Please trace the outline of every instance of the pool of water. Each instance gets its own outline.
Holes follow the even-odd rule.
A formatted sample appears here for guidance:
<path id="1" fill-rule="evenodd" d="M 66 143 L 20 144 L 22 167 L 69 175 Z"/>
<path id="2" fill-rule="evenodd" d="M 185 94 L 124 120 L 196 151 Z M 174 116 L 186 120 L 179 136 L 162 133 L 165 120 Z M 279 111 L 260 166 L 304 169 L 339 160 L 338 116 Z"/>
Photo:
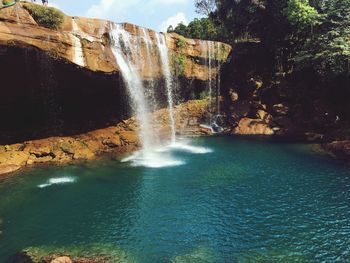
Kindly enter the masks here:
<path id="1" fill-rule="evenodd" d="M 137 167 L 115 160 L 107 160 L 81 165 L 34 169 L 0 181 L 0 262 L 5 262 L 10 255 L 27 247 L 38 247 L 44 249 L 80 249 L 85 252 L 106 249 L 118 253 L 124 262 L 325 262 L 350 262 L 350 168 L 345 165 L 315 153 L 308 145 L 279 142 L 241 139 L 227 137 L 195 138 L 191 144 L 213 150 L 197 154 L 180 148 L 171 148 L 171 156 L 181 161 L 182 165 L 158 168 Z"/>

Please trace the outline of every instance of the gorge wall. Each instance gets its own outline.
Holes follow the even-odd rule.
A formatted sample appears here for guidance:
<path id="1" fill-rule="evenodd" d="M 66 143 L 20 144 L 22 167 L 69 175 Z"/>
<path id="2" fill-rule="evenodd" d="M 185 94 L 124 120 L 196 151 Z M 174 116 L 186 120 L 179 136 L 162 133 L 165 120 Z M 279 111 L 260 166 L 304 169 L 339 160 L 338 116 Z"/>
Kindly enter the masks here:
<path id="1" fill-rule="evenodd" d="M 124 151 L 128 148 L 137 147 L 138 141 L 137 135 L 138 125 L 132 117 L 133 113 L 129 94 L 112 48 L 122 41 L 113 37 L 113 31 L 120 26 L 131 37 L 136 38 L 138 42 L 138 59 L 148 63 L 138 63 L 137 69 L 145 88 L 144 94 L 148 99 L 153 101 L 151 110 L 154 114 L 156 121 L 152 126 L 157 126 L 160 134 L 167 134 L 163 131 L 169 128 L 169 116 L 160 108 L 166 108 L 168 104 L 166 85 L 158 43 L 160 34 L 154 31 L 126 23 L 120 24 L 102 20 L 66 16 L 62 28 L 57 31 L 39 26 L 21 3 L 5 9 L 0 13 L 0 62 L 1 82 L 0 120 L 0 171 L 12 171 L 26 165 L 49 162 L 64 162 L 77 159 L 90 159 L 101 152 Z M 174 83 L 172 86 L 175 104 L 182 104 L 174 109 L 179 116 L 174 124 L 178 130 L 186 132 L 198 126 L 198 119 L 202 118 L 208 110 L 208 102 L 186 102 L 207 97 L 209 91 L 213 97 L 219 95 L 213 84 L 217 78 L 220 66 L 225 62 L 231 50 L 230 46 L 222 43 L 187 39 L 176 34 L 164 34 L 169 57 L 170 68 Z M 121 45 L 122 52 L 126 55 L 132 51 Z"/>
<path id="2" fill-rule="evenodd" d="M 2 99 L 0 103 L 0 118 L 3 123 L 0 128 L 0 143 L 5 144 L 55 135 L 78 134 L 92 129 L 105 127 L 131 116 L 127 92 L 122 81 L 119 68 L 111 49 L 111 41 L 110 34 L 115 24 L 109 21 L 66 16 L 61 30 L 52 30 L 39 26 L 22 6 L 18 5 L 2 10 L 0 17 L 0 65 L 2 93 Z M 207 88 L 206 83 L 209 79 L 208 54 L 208 48 L 216 43 L 208 43 L 204 41 L 187 39 L 175 34 L 169 34 L 166 38 L 174 70 L 182 83 L 176 92 L 178 102 L 199 98 L 201 93 Z M 146 83 L 151 78 L 156 79 L 156 100 L 160 103 L 159 108 L 163 107 L 166 102 L 165 90 L 163 85 L 164 79 L 159 64 L 159 56 L 154 48 L 150 63 L 140 68 L 140 74 Z M 220 42 L 212 55 L 212 76 L 217 74 L 216 61 L 224 62 L 230 51 L 230 47 Z M 134 35 L 143 36 L 146 32 L 155 46 L 156 44 L 156 32 L 129 24 L 123 24 L 124 29 Z M 146 43 L 140 45 L 142 55 L 146 56 Z"/>

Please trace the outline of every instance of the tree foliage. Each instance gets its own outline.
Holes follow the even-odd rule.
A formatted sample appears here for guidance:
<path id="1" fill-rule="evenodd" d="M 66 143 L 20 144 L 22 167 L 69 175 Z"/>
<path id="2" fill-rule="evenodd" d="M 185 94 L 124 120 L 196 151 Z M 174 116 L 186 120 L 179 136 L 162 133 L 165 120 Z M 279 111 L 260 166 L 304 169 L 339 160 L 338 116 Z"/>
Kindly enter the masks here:
<path id="1" fill-rule="evenodd" d="M 295 58 L 295 64 L 299 69 L 312 68 L 320 75 L 324 77 L 330 77 L 340 75 L 349 74 L 350 68 L 350 0 L 329 0 L 322 7 L 322 11 L 324 15 L 324 19 L 317 27 L 312 37 L 308 38 L 300 49 Z"/>
<path id="2" fill-rule="evenodd" d="M 288 5 L 286 9 L 286 14 L 289 21 L 293 26 L 298 27 L 304 28 L 310 26 L 316 25 L 317 24 L 320 17 L 320 16 L 316 9 L 309 4 L 308 0 L 289 0 Z"/>
<path id="3" fill-rule="evenodd" d="M 217 26 L 215 26 L 212 20 L 208 18 L 202 18 L 200 19 L 195 19 L 187 26 L 182 23 L 178 24 L 174 29 L 171 25 L 166 32 L 170 33 L 174 32 L 183 36 L 190 38 L 198 39 L 211 40 L 215 40 L 219 39 L 220 34 L 219 29 Z"/>
<path id="4" fill-rule="evenodd" d="M 274 54 L 276 61 L 283 61 L 283 69 L 293 68 L 298 70 L 311 69 L 320 76 L 348 74 L 350 65 L 350 0 L 234 0 L 196 0 L 196 6 L 198 11 L 203 14 L 207 14 L 211 24 L 211 34 L 206 34 L 206 28 L 202 28 L 200 34 L 189 33 L 189 29 L 183 25 L 177 31 L 190 37 L 196 36 L 200 38 L 217 39 L 233 44 L 240 38 L 258 38 L 264 46 Z"/>

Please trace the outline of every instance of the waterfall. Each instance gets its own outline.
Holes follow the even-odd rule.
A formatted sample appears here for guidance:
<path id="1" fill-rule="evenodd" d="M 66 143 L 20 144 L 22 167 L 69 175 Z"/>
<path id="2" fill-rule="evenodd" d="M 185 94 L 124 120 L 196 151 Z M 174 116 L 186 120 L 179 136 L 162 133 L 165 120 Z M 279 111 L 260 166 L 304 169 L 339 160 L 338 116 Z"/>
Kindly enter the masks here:
<path id="1" fill-rule="evenodd" d="M 220 104 L 221 86 L 221 51 L 221 45 L 218 41 L 217 43 L 217 50 L 216 54 L 217 66 L 217 114 L 219 117 L 220 113 Z"/>
<path id="2" fill-rule="evenodd" d="M 141 144 L 142 144 L 143 154 L 146 155 L 150 152 L 153 142 L 151 126 L 151 121 L 149 117 L 149 111 L 144 91 L 144 87 L 137 67 L 143 66 L 139 64 L 136 64 L 140 62 L 140 53 L 138 40 L 123 28 L 123 25 L 117 24 L 111 32 L 111 36 L 114 42 L 114 46 L 112 46 L 112 51 L 115 57 L 125 83 L 132 101 L 132 107 L 135 113 L 140 126 L 139 133 Z"/>
<path id="3" fill-rule="evenodd" d="M 151 110 L 154 111 L 156 110 L 158 105 L 157 104 L 155 90 L 154 74 L 153 69 L 154 68 L 152 56 L 153 44 L 149 34 L 149 31 L 145 28 L 140 28 L 141 33 L 140 31 L 139 33 L 141 37 L 141 45 L 145 50 L 143 58 L 143 63 L 144 67 L 148 70 L 144 73 L 147 74 L 149 95 L 149 97 L 152 101 L 151 105 Z"/>
<path id="4" fill-rule="evenodd" d="M 163 72 L 165 79 L 165 81 L 167 92 L 168 107 L 170 120 L 171 130 L 171 143 L 174 144 L 176 143 L 176 135 L 175 122 L 174 111 L 173 104 L 174 106 L 173 97 L 173 84 L 172 77 L 170 69 L 168 53 L 168 50 L 165 37 L 164 34 L 158 33 L 156 35 L 157 42 L 157 46 L 160 54 L 161 64 Z"/>
<path id="5" fill-rule="evenodd" d="M 185 162 L 172 158 L 171 153 L 164 152 L 161 146 L 157 144 L 155 139 L 157 135 L 152 126 L 152 120 L 150 117 L 150 104 L 145 95 L 146 91 L 145 87 L 141 78 L 140 72 L 144 66 L 148 64 L 152 68 L 151 52 L 152 45 L 148 34 L 144 31 L 143 36 L 134 36 L 124 29 L 123 25 L 116 24 L 110 34 L 114 44 L 111 48 L 116 60 L 132 101 L 132 107 L 140 126 L 139 129 L 139 135 L 142 147 L 142 150 L 123 160 L 125 162 L 132 161 L 134 166 L 143 166 L 153 168 L 159 168 L 169 166 L 174 166 L 181 165 Z M 146 56 L 142 55 L 141 44 L 143 38 L 146 43 Z"/>
<path id="6" fill-rule="evenodd" d="M 208 46 L 208 82 L 209 100 L 209 105 L 210 121 L 210 125 L 212 122 L 211 114 L 212 112 L 212 53 L 213 55 L 212 42 L 210 41 L 207 42 Z"/>

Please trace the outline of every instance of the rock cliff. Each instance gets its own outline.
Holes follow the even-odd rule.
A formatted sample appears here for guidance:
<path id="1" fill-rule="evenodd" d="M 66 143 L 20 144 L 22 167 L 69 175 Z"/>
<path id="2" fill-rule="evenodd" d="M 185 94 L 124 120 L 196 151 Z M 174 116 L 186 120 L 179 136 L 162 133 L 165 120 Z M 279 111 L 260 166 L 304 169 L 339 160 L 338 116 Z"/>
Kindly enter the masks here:
<path id="1" fill-rule="evenodd" d="M 7 47 L 10 45 L 22 48 L 35 47 L 47 53 L 57 59 L 64 59 L 65 61 L 95 72 L 111 73 L 119 71 L 119 69 L 110 47 L 110 33 L 116 28 L 114 22 L 104 20 L 65 16 L 63 26 L 58 30 L 53 30 L 38 25 L 22 4 L 18 4 L 12 7 L 4 9 L 0 14 L 0 45 Z M 179 35 L 174 34 L 166 34 L 167 45 L 174 56 L 179 55 L 183 56 L 184 71 L 183 73 L 186 78 L 192 78 L 207 81 L 209 76 L 208 67 L 205 63 L 209 56 L 208 48 L 213 42 L 199 40 L 187 39 Z M 144 34 L 149 35 L 153 45 L 156 45 L 155 31 L 130 24 L 124 23 L 124 29 L 134 35 L 142 36 Z M 232 47 L 223 43 L 218 43 L 217 47 L 211 55 L 215 60 L 225 61 Z M 145 77 L 158 76 L 161 74 L 159 63 L 153 63 L 150 70 L 146 64 L 141 70 L 141 75 Z M 146 54 L 146 43 L 140 46 L 141 53 Z M 217 74 L 217 69 L 213 66 L 213 74 Z M 154 61 L 160 58 L 153 56 Z"/>
<path id="2" fill-rule="evenodd" d="M 86 160 L 94 158 L 105 152 L 115 152 L 120 153 L 132 150 L 139 146 L 137 134 L 139 127 L 132 115 L 129 96 L 122 79 L 121 73 L 112 50 L 113 46 L 113 31 L 118 26 L 114 22 L 88 18 L 64 16 L 64 21 L 60 29 L 56 30 L 39 26 L 21 2 L 14 6 L 3 9 L 0 14 L 0 64 L 2 95 L 0 106 L 0 174 L 11 172 L 25 166 L 46 163 L 60 164 L 78 160 Z M 209 132 L 199 127 L 199 119 L 203 118 L 208 109 L 207 102 L 186 101 L 200 98 L 207 87 L 207 82 L 218 74 L 218 68 L 228 57 L 232 47 L 222 43 L 187 39 L 176 34 L 165 34 L 166 44 L 169 51 L 170 67 L 178 81 L 176 92 L 176 103 L 180 105 L 175 108 L 177 131 L 181 133 L 201 134 Z M 153 110 L 153 125 L 162 137 L 169 136 L 169 111 L 162 109 L 167 106 L 166 92 L 159 54 L 157 54 L 157 32 L 130 24 L 120 24 L 127 33 L 142 39 L 138 47 L 141 59 L 149 55 L 149 50 L 153 50 L 149 60 L 138 69 L 141 79 L 146 83 L 151 81 L 155 98 L 157 104 Z"/>
<path id="3" fill-rule="evenodd" d="M 30 140 L 41 139 L 54 136 L 69 136 L 82 134 L 95 130 L 113 126 L 132 116 L 128 95 L 111 48 L 112 44 L 111 34 L 117 25 L 113 22 L 103 20 L 65 16 L 62 27 L 58 30 L 49 29 L 38 25 L 22 4 L 18 2 L 15 6 L 3 9 L 0 14 L 0 65 L 2 94 L 0 104 L 0 145 L 19 143 Z M 175 34 L 166 34 L 166 41 L 170 54 L 172 70 L 178 75 L 179 84 L 175 90 L 177 103 L 200 98 L 202 93 L 207 89 L 207 81 L 218 74 L 218 65 L 226 60 L 231 50 L 231 46 L 221 43 L 187 39 Z M 139 70 L 144 82 L 155 81 L 154 86 L 157 104 L 156 110 L 166 106 L 166 93 L 159 63 L 159 54 L 153 52 L 151 62 L 143 65 Z M 131 34 L 142 36 L 146 33 L 151 40 L 152 47 L 156 45 L 156 32 L 148 29 L 125 23 L 122 27 Z M 146 56 L 146 42 L 140 44 L 141 57 Z"/>

